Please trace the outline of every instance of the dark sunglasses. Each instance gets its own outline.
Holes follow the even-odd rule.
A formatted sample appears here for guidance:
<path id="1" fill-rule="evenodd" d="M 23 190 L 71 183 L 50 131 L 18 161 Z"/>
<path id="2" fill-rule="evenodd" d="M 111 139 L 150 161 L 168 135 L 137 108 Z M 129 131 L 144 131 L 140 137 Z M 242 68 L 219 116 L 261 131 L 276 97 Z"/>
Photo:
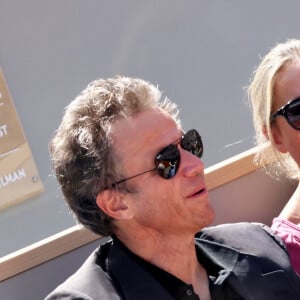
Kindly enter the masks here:
<path id="1" fill-rule="evenodd" d="M 276 117 L 281 116 L 285 117 L 285 118 L 290 126 L 297 130 L 300 130 L 300 97 L 290 101 L 285 105 L 280 108 L 274 113 L 273 113 L 271 117 L 271 121 L 274 121 Z"/>
<path id="2" fill-rule="evenodd" d="M 201 137 L 195 129 L 191 129 L 185 133 L 177 143 L 168 145 L 157 154 L 154 161 L 156 167 L 152 169 L 121 180 L 114 183 L 112 186 L 119 184 L 128 180 L 144 174 L 150 172 L 157 171 L 160 177 L 167 179 L 173 178 L 176 174 L 178 170 L 180 161 L 180 152 L 178 148 L 178 143 L 185 150 L 200 158 L 202 157 L 203 151 L 203 145 Z"/>

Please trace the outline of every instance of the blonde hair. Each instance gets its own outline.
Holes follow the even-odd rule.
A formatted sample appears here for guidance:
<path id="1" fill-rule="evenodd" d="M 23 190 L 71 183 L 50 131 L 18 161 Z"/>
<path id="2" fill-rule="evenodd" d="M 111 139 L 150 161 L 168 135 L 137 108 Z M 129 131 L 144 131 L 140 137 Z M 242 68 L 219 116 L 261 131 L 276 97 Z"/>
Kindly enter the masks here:
<path id="1" fill-rule="evenodd" d="M 271 114 L 273 110 L 274 87 L 279 73 L 287 68 L 291 64 L 296 61 L 300 61 L 300 40 L 294 39 L 290 39 L 283 43 L 279 43 L 266 54 L 263 58 L 260 64 L 254 72 L 253 78 L 248 88 L 248 97 L 253 117 L 253 122 L 256 133 L 256 141 L 259 146 L 268 142 L 271 146 L 272 151 L 267 151 L 268 147 L 262 147 L 256 158 L 257 163 L 264 165 L 271 160 L 272 162 L 276 157 L 276 162 L 270 170 L 276 175 L 284 174 L 289 178 L 299 178 L 299 168 L 296 163 L 288 153 L 286 154 L 280 153 L 275 146 L 271 130 Z"/>

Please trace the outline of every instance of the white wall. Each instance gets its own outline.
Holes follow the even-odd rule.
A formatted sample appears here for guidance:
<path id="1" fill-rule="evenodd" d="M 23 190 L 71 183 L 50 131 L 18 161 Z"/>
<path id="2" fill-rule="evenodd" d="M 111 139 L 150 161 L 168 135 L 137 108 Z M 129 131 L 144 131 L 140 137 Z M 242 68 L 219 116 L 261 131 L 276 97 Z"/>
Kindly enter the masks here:
<path id="1" fill-rule="evenodd" d="M 254 146 L 250 113 L 244 99 L 244 89 L 255 65 L 259 64 L 259 55 L 263 55 L 278 42 L 290 37 L 299 37 L 300 32 L 299 21 L 300 2 L 296 0 L 254 0 L 250 1 L 232 0 L 207 1 L 201 0 L 154 0 L 144 1 L 136 0 L 116 1 L 90 0 L 86 1 L 72 0 L 41 1 L 37 0 L 20 1 L 14 0 L 0 0 L 0 62 L 45 187 L 45 194 L 0 212 L 0 233 L 1 239 L 0 256 L 37 241 L 74 224 L 73 219 L 67 210 L 51 173 L 51 165 L 48 155 L 47 144 L 61 118 L 63 109 L 75 95 L 93 79 L 121 74 L 141 77 L 159 85 L 165 94 L 177 102 L 181 108 L 184 129 L 197 128 L 202 134 L 205 145 L 204 163 L 208 166 Z"/>

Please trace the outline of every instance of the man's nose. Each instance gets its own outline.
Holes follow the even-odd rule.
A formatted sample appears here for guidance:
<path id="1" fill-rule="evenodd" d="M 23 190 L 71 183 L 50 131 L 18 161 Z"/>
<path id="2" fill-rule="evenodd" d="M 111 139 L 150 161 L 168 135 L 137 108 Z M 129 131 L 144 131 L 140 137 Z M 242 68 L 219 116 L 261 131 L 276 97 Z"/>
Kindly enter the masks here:
<path id="1" fill-rule="evenodd" d="M 202 160 L 203 159 L 201 159 L 190 152 L 185 150 L 181 148 L 180 150 L 181 158 L 180 166 L 182 169 L 183 174 L 187 177 L 191 177 L 196 175 L 203 174 L 204 172 L 204 164 Z"/>

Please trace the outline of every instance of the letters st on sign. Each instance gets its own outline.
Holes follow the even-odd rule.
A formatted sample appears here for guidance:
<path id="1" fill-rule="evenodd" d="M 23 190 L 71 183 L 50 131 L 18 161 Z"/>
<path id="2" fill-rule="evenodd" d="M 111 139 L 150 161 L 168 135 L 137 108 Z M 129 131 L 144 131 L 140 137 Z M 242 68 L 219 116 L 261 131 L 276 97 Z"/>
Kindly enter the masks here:
<path id="1" fill-rule="evenodd" d="M 43 192 L 44 188 L 40 178 L 29 146 L 27 142 L 17 113 L 2 72 L 0 67 L 0 210 L 9 206 L 33 197 Z"/>

